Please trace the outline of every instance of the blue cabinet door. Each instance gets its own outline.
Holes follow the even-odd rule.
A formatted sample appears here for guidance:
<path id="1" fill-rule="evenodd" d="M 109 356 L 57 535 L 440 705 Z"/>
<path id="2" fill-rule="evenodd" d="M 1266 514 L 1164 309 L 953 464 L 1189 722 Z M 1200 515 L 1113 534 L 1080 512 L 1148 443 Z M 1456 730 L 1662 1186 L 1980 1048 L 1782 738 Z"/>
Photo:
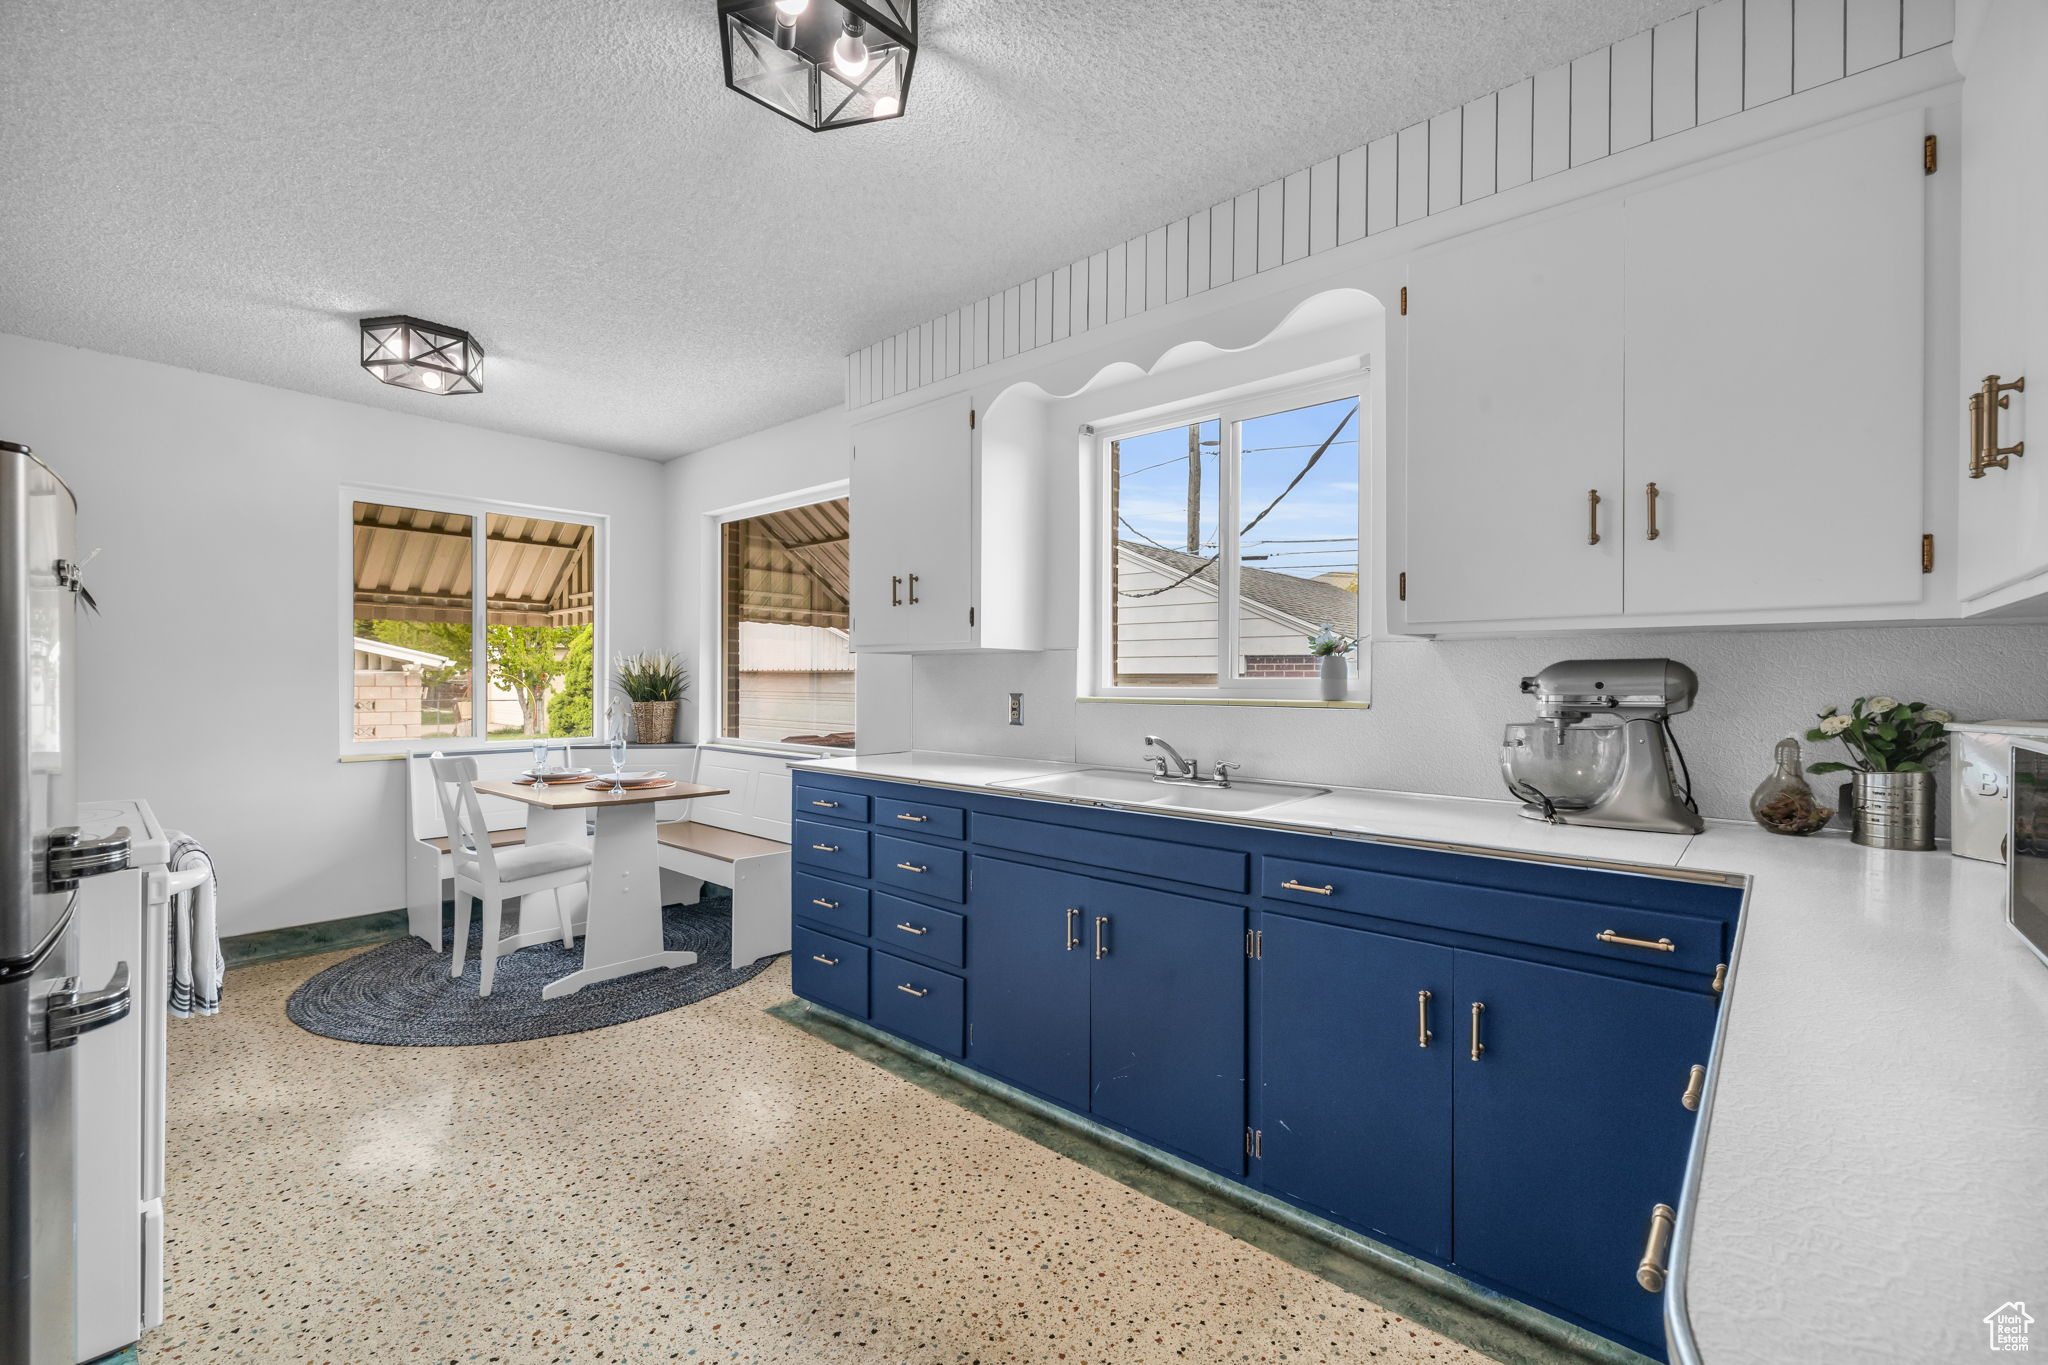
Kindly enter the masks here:
<path id="1" fill-rule="evenodd" d="M 1269 912 L 1261 917 L 1258 981 L 1259 1020 L 1254 1125 L 1259 1131 L 1258 1179 L 1264 1189 L 1440 1260 L 1451 1254 L 1452 1176 L 1452 1060 L 1455 1043 L 1452 948 Z"/>
<path id="2" fill-rule="evenodd" d="M 1085 910 L 1092 882 L 1082 877 L 977 855 L 968 933 L 971 973 L 968 995 L 969 1063 L 1085 1113 L 1088 1106 L 1089 957 L 1084 948 Z"/>
<path id="3" fill-rule="evenodd" d="M 1455 1261 L 1457 1265 L 1623 1334 L 1638 1349 L 1662 1359 L 1661 1295 L 1644 1291 L 1635 1280 L 1656 1204 L 1677 1204 L 1694 1116 L 1681 1103 L 1693 1066 L 1707 1061 L 1715 1017 L 1715 1000 L 1709 995 L 1462 950 L 1456 958 L 1455 1163 Z M 1479 1058 L 1472 1059 L 1472 1010 L 1479 1005 Z"/>
<path id="4" fill-rule="evenodd" d="M 1091 967 L 1089 987 L 1091 1110 L 1098 1117 L 1226 1173 L 1243 1174 L 1245 1138 L 1245 908 L 1089 879 L 1083 936 Z"/>

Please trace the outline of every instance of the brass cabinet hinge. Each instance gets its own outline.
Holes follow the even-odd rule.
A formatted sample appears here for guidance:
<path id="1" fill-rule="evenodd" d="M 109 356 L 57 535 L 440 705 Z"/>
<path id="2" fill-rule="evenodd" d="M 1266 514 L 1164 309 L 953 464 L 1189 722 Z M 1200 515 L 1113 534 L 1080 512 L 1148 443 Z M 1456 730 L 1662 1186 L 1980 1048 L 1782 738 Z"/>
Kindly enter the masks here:
<path id="1" fill-rule="evenodd" d="M 975 625 L 976 613 L 974 608 L 970 607 L 969 614 L 969 624 L 971 628 Z"/>
<path id="2" fill-rule="evenodd" d="M 1934 571 L 1935 557 L 1935 535 L 1928 532 L 1921 537 L 1921 573 L 1930 574 Z"/>
<path id="3" fill-rule="evenodd" d="M 1398 575 L 1398 596 L 1400 601 L 1407 601 L 1407 573 L 1404 571 Z"/>
<path id="4" fill-rule="evenodd" d="M 1718 964 L 1712 977 L 1711 988 L 1717 995 L 1723 991 L 1727 969 L 1727 963 Z"/>
<path id="5" fill-rule="evenodd" d="M 976 411 L 971 409 L 970 412 L 970 430 L 975 429 L 977 420 L 977 416 Z"/>
<path id="6" fill-rule="evenodd" d="M 1409 309 L 1409 300 L 1408 302 L 1409 291 L 1407 286 L 1402 286 L 1400 292 L 1400 301 L 1399 310 L 1401 316 L 1407 316 Z"/>
<path id="7" fill-rule="evenodd" d="M 1925 174 L 1931 175 L 1937 172 L 1937 136 L 1930 134 L 1924 138 L 1923 147 L 1923 169 Z"/>

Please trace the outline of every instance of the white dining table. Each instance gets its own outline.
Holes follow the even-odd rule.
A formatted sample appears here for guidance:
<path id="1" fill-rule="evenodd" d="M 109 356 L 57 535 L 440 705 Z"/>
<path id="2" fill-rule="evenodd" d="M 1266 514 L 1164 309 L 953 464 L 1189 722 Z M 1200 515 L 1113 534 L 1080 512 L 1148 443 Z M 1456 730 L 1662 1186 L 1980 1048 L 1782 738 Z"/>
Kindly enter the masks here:
<path id="1" fill-rule="evenodd" d="M 596 983 L 648 971 L 691 965 L 698 960 L 694 952 L 664 948 L 656 816 L 657 803 L 728 794 L 728 789 L 681 782 L 646 788 L 600 788 L 584 782 L 542 785 L 516 781 L 477 781 L 476 792 L 529 805 L 527 843 L 591 841 L 592 863 L 587 900 L 578 905 L 580 888 L 564 888 L 565 906 L 582 921 L 583 967 L 545 985 L 543 999 L 561 998 Z M 517 933 L 506 941 L 514 949 L 557 938 L 560 924 L 550 916 L 535 917 L 545 923 L 529 923 L 522 903 Z"/>

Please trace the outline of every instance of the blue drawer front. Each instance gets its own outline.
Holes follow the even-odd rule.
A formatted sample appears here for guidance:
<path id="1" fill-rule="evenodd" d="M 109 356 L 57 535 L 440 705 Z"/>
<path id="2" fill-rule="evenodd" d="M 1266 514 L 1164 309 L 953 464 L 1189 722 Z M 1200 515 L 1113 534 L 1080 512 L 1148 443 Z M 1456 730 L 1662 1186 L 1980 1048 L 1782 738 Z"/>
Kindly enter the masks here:
<path id="1" fill-rule="evenodd" d="M 901 832 L 919 836 L 958 839 L 964 838 L 965 812 L 956 807 L 878 797 L 874 803 L 874 822 L 877 827 L 900 827 Z"/>
<path id="2" fill-rule="evenodd" d="M 924 905 L 884 893 L 876 893 L 872 937 L 902 951 L 910 952 L 958 967 L 965 967 L 965 918 L 956 913 Z"/>
<path id="3" fill-rule="evenodd" d="M 878 1026 L 955 1058 L 963 1054 L 964 985 L 960 977 L 877 950 L 873 955 L 875 1009 L 871 1020 Z"/>
<path id="4" fill-rule="evenodd" d="M 796 862 L 845 876 L 866 877 L 869 871 L 869 836 L 867 832 L 825 822 L 799 819 L 793 822 L 792 844 Z"/>
<path id="5" fill-rule="evenodd" d="M 817 818 L 821 817 L 854 822 L 865 822 L 869 819 L 870 798 L 865 795 L 830 790 L 808 785 L 797 787 L 795 801 L 795 814 L 803 818 Z"/>
<path id="6" fill-rule="evenodd" d="M 797 919 L 813 921 L 822 927 L 861 937 L 868 936 L 869 916 L 869 891 L 864 888 L 846 885 L 807 873 L 798 873 L 793 878 L 793 908 Z"/>
<path id="7" fill-rule="evenodd" d="M 799 925 L 792 930 L 792 988 L 797 995 L 856 1017 L 868 1018 L 869 949 Z"/>
<path id="8" fill-rule="evenodd" d="M 965 900 L 965 855 L 964 850 L 878 834 L 874 836 L 875 879 L 922 895 L 959 903 Z"/>
<path id="9" fill-rule="evenodd" d="M 975 822 L 976 844 L 1136 875 L 1241 893 L 1248 888 L 1248 855 L 1240 851 L 1011 818 L 978 814 Z"/>

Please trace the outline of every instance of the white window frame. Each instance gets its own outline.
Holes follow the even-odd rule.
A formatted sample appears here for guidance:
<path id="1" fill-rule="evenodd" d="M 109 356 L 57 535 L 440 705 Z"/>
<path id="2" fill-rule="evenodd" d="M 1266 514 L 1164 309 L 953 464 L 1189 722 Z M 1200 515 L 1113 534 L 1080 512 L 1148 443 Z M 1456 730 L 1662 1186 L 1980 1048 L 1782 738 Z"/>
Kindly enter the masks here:
<path id="1" fill-rule="evenodd" d="M 1373 414 L 1370 373 L 1362 369 L 1339 378 L 1253 390 L 1152 412 L 1141 418 L 1093 427 L 1092 510 L 1093 570 L 1085 619 L 1092 623 L 1094 665 L 1091 698 L 1098 700 L 1297 703 L 1321 705 L 1319 679 L 1242 679 L 1233 677 L 1237 655 L 1239 607 L 1240 467 L 1239 422 L 1333 401 L 1352 400 L 1359 406 L 1351 424 L 1356 438 L 1359 542 L 1358 645 L 1352 654 L 1346 705 L 1364 705 L 1368 689 L 1373 549 L 1369 549 Z M 1107 515 L 1112 502 L 1112 442 L 1212 421 L 1219 423 L 1221 488 L 1218 503 L 1217 683 L 1180 686 L 1117 683 L 1113 604 L 1110 598 L 1117 537 Z"/>
<path id="2" fill-rule="evenodd" d="M 340 756 L 351 759 L 433 752 L 478 752 L 519 749 L 531 745 L 531 738 L 492 740 L 487 737 L 488 705 L 473 705 L 470 735 L 360 741 L 354 738 L 354 658 L 352 622 L 356 619 L 354 569 L 354 503 L 367 502 L 470 517 L 473 530 L 484 530 L 484 535 L 472 535 L 472 685 L 487 701 L 489 685 L 486 661 L 488 516 L 495 514 L 587 525 L 593 529 L 593 737 L 567 742 L 594 743 L 601 737 L 609 651 L 609 519 L 607 515 L 504 501 L 438 494 L 388 486 L 344 485 L 340 488 L 339 521 L 341 535 L 339 604 L 343 629 L 339 640 Z"/>
<path id="3" fill-rule="evenodd" d="M 719 748 L 807 756 L 847 756 L 852 750 L 741 738 L 725 734 L 724 693 L 723 612 L 724 608 L 723 529 L 729 523 L 850 496 L 850 479 L 844 479 L 709 511 L 703 514 L 700 581 L 705 591 L 700 612 L 698 657 L 700 680 L 697 733 L 705 737 L 701 743 Z M 856 714 L 860 695 L 860 660 L 854 655 Z"/>

